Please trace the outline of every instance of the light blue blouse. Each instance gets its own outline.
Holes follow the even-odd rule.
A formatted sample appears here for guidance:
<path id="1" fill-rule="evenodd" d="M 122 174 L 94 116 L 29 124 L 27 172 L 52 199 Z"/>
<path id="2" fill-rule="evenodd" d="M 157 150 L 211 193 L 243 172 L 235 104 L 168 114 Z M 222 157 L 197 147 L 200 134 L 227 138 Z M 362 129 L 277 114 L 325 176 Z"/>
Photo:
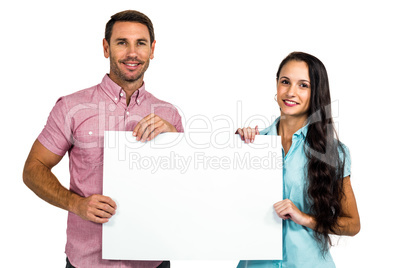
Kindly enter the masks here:
<path id="1" fill-rule="evenodd" d="M 295 223 L 291 219 L 283 221 L 283 260 L 273 260 L 265 261 L 257 260 L 240 261 L 237 268 L 259 268 L 282 267 L 326 267 L 336 267 L 329 252 L 323 257 L 318 244 L 313 235 L 313 230 Z M 290 199 L 303 213 L 309 213 L 309 208 L 308 197 L 306 191 L 307 158 L 304 149 L 304 143 L 308 128 L 308 124 L 294 133 L 292 140 L 292 144 L 286 156 L 282 147 L 283 161 L 283 199 Z M 279 121 L 278 117 L 273 124 L 259 133 L 262 135 L 278 135 L 276 126 Z M 345 162 L 344 177 L 350 176 L 350 156 L 347 147 L 343 145 L 345 150 Z"/>

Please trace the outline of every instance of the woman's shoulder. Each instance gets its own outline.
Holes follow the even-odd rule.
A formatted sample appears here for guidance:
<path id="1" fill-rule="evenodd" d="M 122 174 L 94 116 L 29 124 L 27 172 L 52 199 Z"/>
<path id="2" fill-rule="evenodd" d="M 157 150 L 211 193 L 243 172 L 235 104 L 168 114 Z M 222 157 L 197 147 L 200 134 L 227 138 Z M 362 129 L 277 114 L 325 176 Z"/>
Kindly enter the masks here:
<path id="1" fill-rule="evenodd" d="M 350 151 L 349 149 L 345 144 L 340 141 L 338 141 L 338 149 L 339 157 L 340 161 L 344 163 L 344 177 L 349 176 L 350 176 L 351 172 L 351 160 Z"/>
<path id="2" fill-rule="evenodd" d="M 343 159 L 343 157 L 347 158 L 350 158 L 350 151 L 348 147 L 349 146 L 347 146 L 343 143 L 341 141 L 337 140 L 338 146 L 338 152 Z"/>
<path id="3" fill-rule="evenodd" d="M 266 128 L 260 131 L 260 135 L 278 135 L 277 130 L 277 125 L 279 121 L 280 117 L 279 117 L 277 118 L 276 119 L 272 124 Z"/>

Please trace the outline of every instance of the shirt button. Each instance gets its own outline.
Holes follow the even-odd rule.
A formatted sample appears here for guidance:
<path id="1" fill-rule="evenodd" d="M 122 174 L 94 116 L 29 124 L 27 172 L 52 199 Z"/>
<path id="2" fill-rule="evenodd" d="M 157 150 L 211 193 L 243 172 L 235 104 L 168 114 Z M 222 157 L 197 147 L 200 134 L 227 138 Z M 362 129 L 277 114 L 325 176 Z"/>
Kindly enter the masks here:
<path id="1" fill-rule="evenodd" d="M 91 131 L 90 130 L 88 134 L 91 135 L 94 133 Z"/>
<path id="2" fill-rule="evenodd" d="M 121 91 L 120 96 L 123 97 L 123 93 Z"/>
<path id="3" fill-rule="evenodd" d="M 114 100 L 117 101 L 118 99 L 116 96 Z"/>
<path id="4" fill-rule="evenodd" d="M 127 110 L 126 114 L 129 115 L 129 112 Z"/>
<path id="5" fill-rule="evenodd" d="M 140 100 L 137 100 L 137 104 L 139 105 L 140 104 Z"/>

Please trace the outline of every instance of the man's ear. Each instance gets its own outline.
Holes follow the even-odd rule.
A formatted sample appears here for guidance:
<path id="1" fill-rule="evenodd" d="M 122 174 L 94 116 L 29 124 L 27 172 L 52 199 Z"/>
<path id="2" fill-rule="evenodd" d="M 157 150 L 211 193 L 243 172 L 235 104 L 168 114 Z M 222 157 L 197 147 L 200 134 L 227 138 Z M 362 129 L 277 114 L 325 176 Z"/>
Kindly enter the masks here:
<path id="1" fill-rule="evenodd" d="M 151 45 L 151 52 L 150 59 L 153 59 L 154 57 L 154 52 L 156 41 L 155 39 Z"/>
<path id="2" fill-rule="evenodd" d="M 105 58 L 109 58 L 110 55 L 109 50 L 109 45 L 106 39 L 104 37 L 103 42 L 103 49 Z"/>

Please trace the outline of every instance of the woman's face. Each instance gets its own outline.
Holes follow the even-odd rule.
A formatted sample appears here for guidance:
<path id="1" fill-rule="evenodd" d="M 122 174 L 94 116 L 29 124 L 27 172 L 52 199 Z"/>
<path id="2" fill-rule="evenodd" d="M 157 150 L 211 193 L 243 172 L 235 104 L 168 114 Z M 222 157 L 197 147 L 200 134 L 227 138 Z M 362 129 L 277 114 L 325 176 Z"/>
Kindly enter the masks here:
<path id="1" fill-rule="evenodd" d="M 277 101 L 281 110 L 281 116 L 305 117 L 307 119 L 310 102 L 311 89 L 308 66 L 305 62 L 292 60 L 285 64 L 281 70 L 277 82 Z"/>

